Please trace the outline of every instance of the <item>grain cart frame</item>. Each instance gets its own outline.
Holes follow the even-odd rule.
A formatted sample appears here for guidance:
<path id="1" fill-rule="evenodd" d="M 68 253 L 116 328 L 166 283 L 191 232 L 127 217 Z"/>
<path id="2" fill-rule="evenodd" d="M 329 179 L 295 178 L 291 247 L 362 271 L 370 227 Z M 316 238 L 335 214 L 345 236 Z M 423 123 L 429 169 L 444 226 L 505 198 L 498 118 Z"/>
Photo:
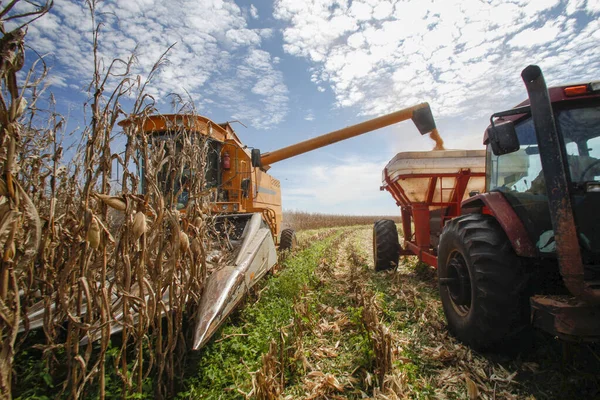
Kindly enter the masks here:
<path id="1" fill-rule="evenodd" d="M 486 349 L 517 336 L 531 324 L 562 339 L 577 341 L 597 341 L 600 337 L 600 228 L 600 213 L 597 208 L 600 198 L 600 131 L 600 86 L 599 82 L 564 86 L 547 89 L 541 70 L 536 66 L 529 66 L 521 73 L 530 98 L 513 109 L 493 114 L 484 138 L 486 149 L 486 183 L 484 193 L 473 193 L 457 207 L 454 203 L 447 206 L 440 219 L 443 226 L 438 246 L 431 246 L 424 250 L 415 247 L 409 236 L 399 254 L 413 254 L 433 266 L 437 266 L 440 295 L 450 331 L 462 341 L 477 349 Z M 402 209 L 404 228 L 410 233 L 410 222 L 414 223 L 417 238 L 423 237 L 436 218 L 420 220 L 414 204 L 407 204 Z M 519 157 L 528 159 L 527 167 L 517 175 L 503 174 Z M 391 184 L 384 180 L 384 188 L 397 197 Z M 456 178 L 455 190 L 459 199 L 461 186 Z"/>

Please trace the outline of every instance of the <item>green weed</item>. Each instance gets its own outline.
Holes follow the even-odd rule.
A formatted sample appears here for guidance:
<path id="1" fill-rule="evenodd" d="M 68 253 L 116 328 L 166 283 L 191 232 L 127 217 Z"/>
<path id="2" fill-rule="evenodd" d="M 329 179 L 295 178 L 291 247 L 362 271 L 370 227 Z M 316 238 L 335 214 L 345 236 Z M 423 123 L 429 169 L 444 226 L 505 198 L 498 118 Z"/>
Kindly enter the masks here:
<path id="1" fill-rule="evenodd" d="M 280 341 L 281 329 L 290 325 L 294 317 L 294 302 L 302 292 L 303 288 L 320 283 L 314 273 L 326 252 L 340 233 L 314 244 L 306 249 L 285 259 L 283 270 L 265 283 L 259 302 L 247 306 L 239 312 L 235 321 L 226 324 L 208 345 L 190 359 L 189 364 L 195 366 L 195 371 L 188 369 L 188 377 L 185 381 L 183 390 L 179 393 L 178 398 L 215 398 L 224 399 L 243 398 L 242 392 L 248 393 L 251 389 L 251 372 L 257 371 L 260 366 L 261 355 L 269 351 L 270 340 Z M 315 309 L 309 306 L 309 313 L 314 313 Z"/>

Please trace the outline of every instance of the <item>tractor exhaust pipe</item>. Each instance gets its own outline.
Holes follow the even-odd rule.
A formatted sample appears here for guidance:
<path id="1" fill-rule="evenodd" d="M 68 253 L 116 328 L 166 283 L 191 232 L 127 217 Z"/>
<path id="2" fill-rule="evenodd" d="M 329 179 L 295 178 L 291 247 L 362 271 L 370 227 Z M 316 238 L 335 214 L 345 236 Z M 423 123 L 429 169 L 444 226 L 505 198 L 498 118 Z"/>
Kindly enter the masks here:
<path id="1" fill-rule="evenodd" d="M 591 288 L 584 280 L 584 267 L 576 228 L 567 176 L 568 167 L 566 155 L 558 135 L 547 87 L 541 69 L 535 65 L 530 65 L 523 70 L 521 75 L 529 95 L 531 111 L 536 133 L 544 176 L 547 187 L 547 196 L 555 239 L 557 255 L 560 271 L 566 287 L 575 297 L 592 304 L 600 304 L 600 290 Z"/>

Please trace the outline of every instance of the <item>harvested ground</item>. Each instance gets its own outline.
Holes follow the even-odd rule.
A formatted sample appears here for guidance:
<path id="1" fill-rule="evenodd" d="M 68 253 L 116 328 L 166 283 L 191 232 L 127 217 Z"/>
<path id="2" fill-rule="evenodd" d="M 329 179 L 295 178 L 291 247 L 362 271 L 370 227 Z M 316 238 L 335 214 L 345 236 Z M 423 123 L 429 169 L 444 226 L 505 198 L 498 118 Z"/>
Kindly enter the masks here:
<path id="1" fill-rule="evenodd" d="M 373 268 L 371 226 L 300 232 L 301 248 L 287 257 L 280 268 L 202 352 L 198 354 L 180 396 L 186 398 L 340 399 L 354 398 L 401 399 L 407 398 L 560 399 L 600 398 L 600 360 L 598 345 L 566 345 L 544 334 L 535 332 L 511 346 L 489 354 L 477 353 L 464 346 L 448 334 L 436 287 L 435 271 L 409 258 L 402 261 L 397 271 L 375 273 Z"/>

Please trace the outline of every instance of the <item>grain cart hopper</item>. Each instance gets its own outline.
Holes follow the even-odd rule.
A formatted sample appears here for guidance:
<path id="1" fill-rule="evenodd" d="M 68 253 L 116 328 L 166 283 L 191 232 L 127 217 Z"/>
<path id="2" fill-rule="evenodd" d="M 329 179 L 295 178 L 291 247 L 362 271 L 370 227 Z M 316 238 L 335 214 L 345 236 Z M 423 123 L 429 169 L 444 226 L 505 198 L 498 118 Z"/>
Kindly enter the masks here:
<path id="1" fill-rule="evenodd" d="M 218 268 L 208 276 L 198 308 L 193 348 L 198 349 L 204 345 L 255 283 L 268 272 L 277 261 L 276 248 L 289 249 L 296 243 L 293 230 L 282 230 L 281 194 L 279 181 L 266 172 L 272 164 L 321 147 L 409 119 L 413 120 L 422 135 L 436 129 L 428 103 L 424 103 L 314 138 L 279 150 L 263 154 L 257 149 L 249 151 L 236 134 L 229 123 L 218 124 L 205 117 L 194 115 L 160 115 L 130 119 L 120 122 L 121 127 L 134 125 L 135 131 L 155 137 L 153 143 L 170 140 L 176 150 L 180 139 L 193 140 L 196 135 L 206 138 L 207 158 L 203 194 L 210 193 L 211 199 L 209 206 L 217 227 L 234 226 L 233 230 L 228 230 L 228 237 L 233 249 L 234 260 L 231 264 Z M 158 171 L 158 184 L 170 206 L 181 211 L 181 219 L 185 219 L 187 208 L 198 200 L 186 185 L 186 180 L 193 170 L 200 171 L 200 166 L 184 167 L 182 171 Z M 44 318 L 44 306 L 41 302 L 31 307 L 28 316 L 28 329 L 36 329 L 42 326 Z M 111 300 L 115 323 L 111 324 L 111 332 L 115 333 L 122 329 L 123 308 L 121 300 L 114 294 Z M 146 193 L 143 161 L 140 161 L 141 192 Z M 137 318 L 136 310 L 132 310 L 133 318 Z M 165 304 L 169 304 L 168 298 L 163 298 Z M 19 330 L 26 330 L 23 323 Z"/>
<path id="2" fill-rule="evenodd" d="M 600 339 L 600 168 L 600 82 L 547 88 L 541 70 L 536 66 L 529 66 L 521 73 L 530 98 L 511 110 L 493 114 L 484 138 L 485 152 L 463 152 L 450 171 L 435 170 L 421 183 L 417 184 L 417 175 L 410 174 L 429 158 L 447 158 L 454 155 L 442 152 L 438 155 L 400 154 L 384 169 L 383 188 L 391 193 L 401 206 L 405 245 L 400 246 L 389 221 L 378 221 L 375 226 L 375 256 L 378 269 L 386 269 L 398 262 L 399 254 L 415 254 L 423 261 L 437 268 L 440 295 L 450 331 L 462 341 L 478 349 L 489 348 L 508 339 L 514 338 L 532 324 L 564 340 L 591 341 Z M 443 181 L 448 178 L 452 181 L 445 189 Z M 485 155 L 485 185 L 482 179 Z M 408 173 L 401 168 L 414 169 Z"/>

